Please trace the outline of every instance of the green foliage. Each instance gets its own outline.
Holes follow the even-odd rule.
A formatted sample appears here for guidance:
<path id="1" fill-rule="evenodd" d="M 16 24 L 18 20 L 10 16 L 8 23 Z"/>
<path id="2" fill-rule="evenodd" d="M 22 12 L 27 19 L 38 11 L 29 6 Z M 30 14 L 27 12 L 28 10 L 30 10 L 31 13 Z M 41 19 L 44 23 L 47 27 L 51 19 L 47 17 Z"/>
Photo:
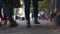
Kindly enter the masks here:
<path id="1" fill-rule="evenodd" d="M 46 13 L 47 9 L 47 4 L 46 0 L 44 1 L 40 2 L 42 1 L 38 1 L 38 6 L 39 6 L 38 10 L 41 11 L 45 11 Z"/>
<path id="2" fill-rule="evenodd" d="M 46 13 L 47 9 L 48 4 L 46 0 L 42 1 L 38 1 L 38 11 L 45 11 Z M 32 5 L 32 0 L 31 0 L 31 4 L 30 8 L 34 7 Z"/>
<path id="3" fill-rule="evenodd" d="M 45 1 L 38 1 L 38 11 L 45 11 L 46 12 L 48 8 L 47 9 L 48 4 L 48 0 L 43 0 Z M 30 6 L 31 4 L 30 8 L 32 9 L 33 5 L 32 7 L 32 0 L 31 1 L 31 2 Z M 24 0 L 22 0 L 22 1 L 23 1 Z"/>

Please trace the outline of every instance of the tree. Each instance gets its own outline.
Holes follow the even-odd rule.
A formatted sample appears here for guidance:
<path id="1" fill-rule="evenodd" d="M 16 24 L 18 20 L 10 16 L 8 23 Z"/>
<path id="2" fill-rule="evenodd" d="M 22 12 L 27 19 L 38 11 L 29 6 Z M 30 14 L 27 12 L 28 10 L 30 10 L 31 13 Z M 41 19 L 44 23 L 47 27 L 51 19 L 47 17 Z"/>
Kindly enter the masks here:
<path id="1" fill-rule="evenodd" d="M 47 11 L 47 4 L 46 0 L 44 1 L 38 1 L 38 5 L 39 7 L 38 11 Z"/>

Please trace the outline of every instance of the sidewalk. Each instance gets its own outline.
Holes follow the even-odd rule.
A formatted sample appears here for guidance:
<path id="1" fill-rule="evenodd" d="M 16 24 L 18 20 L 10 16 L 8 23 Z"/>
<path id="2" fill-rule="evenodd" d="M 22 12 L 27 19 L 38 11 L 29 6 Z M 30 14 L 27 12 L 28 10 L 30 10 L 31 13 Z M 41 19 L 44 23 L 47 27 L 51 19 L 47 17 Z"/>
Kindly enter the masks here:
<path id="1" fill-rule="evenodd" d="M 34 24 L 34 20 L 30 20 L 31 27 L 32 26 L 52 26 L 56 25 L 48 20 L 44 20 L 40 19 L 42 20 L 37 20 L 41 23 L 39 24 Z M 22 26 L 26 26 L 26 20 L 22 21 L 23 20 L 17 20 L 15 21 L 19 24 L 18 25 Z"/>
<path id="2" fill-rule="evenodd" d="M 16 27 L 12 28 L 8 27 L 4 28 L 2 28 L 4 27 L 0 28 L 0 34 L 60 34 L 60 28 L 59 27 L 51 26 L 42 26 L 38 27 L 29 27 L 31 28 L 25 27 Z"/>
<path id="3" fill-rule="evenodd" d="M 47 24 L 51 24 L 49 23 L 45 23 L 46 22 L 50 22 L 45 20 L 44 21 L 43 23 L 43 20 L 37 20 L 42 24 L 34 24 L 32 20 L 31 22 L 31 26 L 33 27 L 28 27 L 30 28 L 26 27 L 26 25 L 25 21 L 18 21 L 16 22 L 20 25 L 17 27 L 12 28 L 10 27 L 6 27 L 8 26 L 4 27 L 0 27 L 0 34 L 60 34 L 60 27 L 52 26 L 44 26 Z"/>

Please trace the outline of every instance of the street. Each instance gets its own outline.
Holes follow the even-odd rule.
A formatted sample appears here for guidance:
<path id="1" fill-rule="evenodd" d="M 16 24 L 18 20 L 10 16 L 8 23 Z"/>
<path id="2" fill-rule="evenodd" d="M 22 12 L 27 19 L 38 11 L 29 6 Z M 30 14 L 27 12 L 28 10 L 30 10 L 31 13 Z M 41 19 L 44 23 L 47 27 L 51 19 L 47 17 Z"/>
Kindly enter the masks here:
<path id="1" fill-rule="evenodd" d="M 54 25 L 51 23 L 45 23 L 45 21 L 43 20 L 37 20 L 41 23 L 39 24 L 35 24 L 34 25 L 33 20 L 29 22 L 31 22 L 31 27 L 26 27 L 26 23 L 25 22 L 27 21 L 23 20 L 25 21 L 16 20 L 18 24 L 18 27 L 10 27 L 6 26 L 0 27 L 0 34 L 60 34 L 60 27 L 58 27 Z"/>

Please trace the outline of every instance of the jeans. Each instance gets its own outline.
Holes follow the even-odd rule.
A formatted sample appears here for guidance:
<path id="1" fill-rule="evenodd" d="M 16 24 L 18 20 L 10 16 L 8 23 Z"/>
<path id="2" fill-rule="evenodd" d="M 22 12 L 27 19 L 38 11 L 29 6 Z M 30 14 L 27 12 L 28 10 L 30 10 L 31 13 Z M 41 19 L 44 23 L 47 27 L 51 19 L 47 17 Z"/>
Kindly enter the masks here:
<path id="1" fill-rule="evenodd" d="M 30 18 L 30 0 L 24 0 L 25 8 L 25 16 L 28 21 Z M 37 20 L 38 14 L 38 0 L 32 0 L 33 8 L 33 15 L 36 20 Z"/>
<path id="2" fill-rule="evenodd" d="M 0 0 L 0 15 L 2 18 L 1 10 L 3 7 L 4 18 L 7 19 L 8 15 L 7 8 L 3 0 Z"/>

